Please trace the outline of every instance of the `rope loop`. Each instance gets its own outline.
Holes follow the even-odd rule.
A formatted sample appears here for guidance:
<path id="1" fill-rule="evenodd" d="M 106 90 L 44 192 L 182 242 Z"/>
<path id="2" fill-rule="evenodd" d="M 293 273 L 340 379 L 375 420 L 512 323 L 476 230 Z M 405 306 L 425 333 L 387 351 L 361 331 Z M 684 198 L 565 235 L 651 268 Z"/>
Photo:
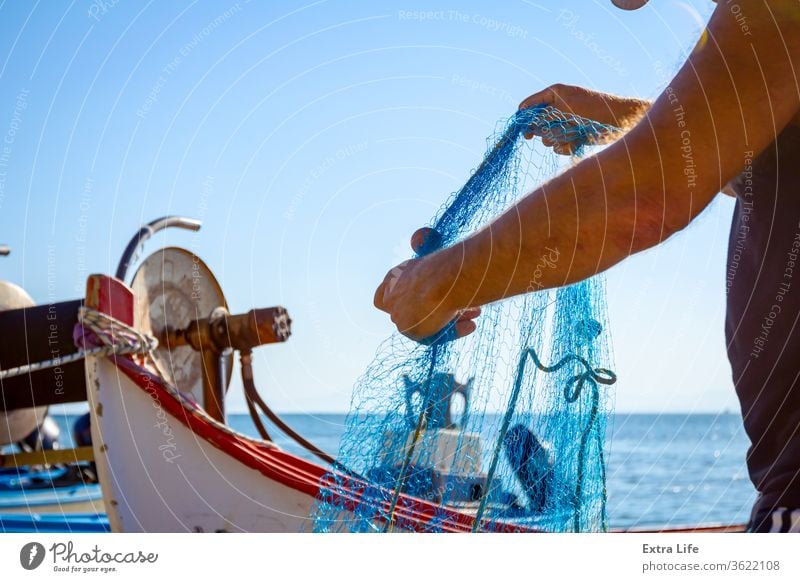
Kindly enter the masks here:
<path id="1" fill-rule="evenodd" d="M 157 339 L 134 328 L 109 315 L 94 309 L 82 306 L 78 313 L 79 325 L 84 329 L 78 332 L 83 344 L 95 344 L 94 348 L 84 351 L 88 355 L 91 351 L 93 355 L 118 355 L 147 354 L 157 349 L 158 345 Z M 86 330 L 93 332 L 87 335 Z M 97 345 L 98 339 L 101 345 Z M 98 349 L 102 351 L 92 351 Z"/>

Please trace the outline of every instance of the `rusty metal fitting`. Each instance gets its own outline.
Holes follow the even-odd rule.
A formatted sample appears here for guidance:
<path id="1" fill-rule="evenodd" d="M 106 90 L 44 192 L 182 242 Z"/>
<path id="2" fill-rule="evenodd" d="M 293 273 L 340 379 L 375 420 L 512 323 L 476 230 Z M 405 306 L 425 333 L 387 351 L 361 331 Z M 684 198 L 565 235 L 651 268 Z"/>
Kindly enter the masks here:
<path id="1" fill-rule="evenodd" d="M 166 329 L 158 340 L 171 349 L 180 346 L 187 345 L 198 351 L 209 350 L 220 352 L 230 348 L 241 351 L 247 351 L 261 345 L 284 342 L 288 339 L 291 333 L 291 321 L 285 308 L 278 306 L 277 307 L 252 309 L 247 313 L 232 315 L 223 307 L 216 308 L 209 317 L 192 321 L 186 328 L 180 330 Z"/>

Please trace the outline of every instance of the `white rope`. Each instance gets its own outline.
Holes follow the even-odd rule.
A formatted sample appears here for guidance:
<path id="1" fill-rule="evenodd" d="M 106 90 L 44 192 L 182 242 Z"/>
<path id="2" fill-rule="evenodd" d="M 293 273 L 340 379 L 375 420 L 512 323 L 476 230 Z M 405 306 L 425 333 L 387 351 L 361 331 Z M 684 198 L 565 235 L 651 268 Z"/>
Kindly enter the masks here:
<path id="1" fill-rule="evenodd" d="M 91 308 L 81 307 L 77 318 L 83 327 L 93 332 L 104 345 L 87 349 L 83 349 L 71 354 L 28 364 L 0 371 L 0 380 L 32 373 L 43 370 L 57 367 L 81 360 L 88 356 L 101 356 L 143 354 L 150 353 L 158 347 L 158 341 L 153 337 L 143 333 L 106 314 Z"/>

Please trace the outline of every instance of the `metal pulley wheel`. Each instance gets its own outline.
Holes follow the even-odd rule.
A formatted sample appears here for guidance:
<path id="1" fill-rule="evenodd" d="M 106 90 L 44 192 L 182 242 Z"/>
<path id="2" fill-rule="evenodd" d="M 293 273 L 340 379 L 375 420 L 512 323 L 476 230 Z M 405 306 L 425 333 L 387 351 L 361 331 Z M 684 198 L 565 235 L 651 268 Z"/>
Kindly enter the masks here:
<path id="1" fill-rule="evenodd" d="M 216 308 L 223 307 L 227 310 L 227 303 L 218 281 L 205 263 L 190 251 L 176 247 L 167 247 L 157 251 L 146 258 L 138 268 L 131 283 L 135 301 L 134 320 L 136 328 L 157 337 L 163 337 L 165 330 L 183 330 L 193 321 L 209 317 Z M 203 406 L 203 360 L 201 353 L 186 345 L 172 347 L 162 342 L 153 354 L 161 371 L 174 386 L 184 393 L 190 394 L 197 403 Z M 229 385 L 234 356 L 230 353 L 222 356 L 225 390 Z"/>

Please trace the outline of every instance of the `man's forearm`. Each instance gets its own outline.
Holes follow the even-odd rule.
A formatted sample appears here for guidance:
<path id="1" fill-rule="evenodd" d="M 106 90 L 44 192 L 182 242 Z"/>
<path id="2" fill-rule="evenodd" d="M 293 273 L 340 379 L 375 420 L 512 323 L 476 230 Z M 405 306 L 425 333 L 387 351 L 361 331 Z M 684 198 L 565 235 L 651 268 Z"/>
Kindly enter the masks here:
<path id="1" fill-rule="evenodd" d="M 630 127 L 640 120 L 647 112 L 652 105 L 652 102 L 636 98 L 624 97 L 614 97 L 614 103 L 610 106 L 614 117 L 607 122 L 621 128 L 626 129 Z"/>
<path id="2" fill-rule="evenodd" d="M 634 175 L 632 161 L 623 153 L 617 155 L 590 158 L 527 196 L 492 224 L 475 235 L 433 257 L 432 269 L 448 269 L 448 288 L 436 289 L 436 293 L 455 302 L 457 308 L 489 303 L 505 297 L 570 284 L 584 279 L 608 268 L 635 252 L 656 244 L 668 235 L 661 209 L 637 199 L 637 188 L 650 191 L 661 187 L 661 169 L 652 165 Z M 639 143 L 637 158 L 656 154 L 655 141 L 649 144 Z M 610 199 L 607 192 L 623 192 Z"/>
<path id="3" fill-rule="evenodd" d="M 797 22 L 784 18 L 785 37 L 776 36 L 771 8 L 758 1 L 747 2 L 757 46 L 743 41 L 737 23 L 723 5 L 717 8 L 707 33 L 679 74 L 649 110 L 642 120 L 618 141 L 525 197 L 494 223 L 462 243 L 431 257 L 430 274 L 441 283 L 432 283 L 434 298 L 452 309 L 480 305 L 528 291 L 573 283 L 606 269 L 630 255 L 655 245 L 687 225 L 710 201 L 729 179 L 741 170 L 747 152 L 760 153 L 799 109 L 793 62 L 800 57 Z"/>

